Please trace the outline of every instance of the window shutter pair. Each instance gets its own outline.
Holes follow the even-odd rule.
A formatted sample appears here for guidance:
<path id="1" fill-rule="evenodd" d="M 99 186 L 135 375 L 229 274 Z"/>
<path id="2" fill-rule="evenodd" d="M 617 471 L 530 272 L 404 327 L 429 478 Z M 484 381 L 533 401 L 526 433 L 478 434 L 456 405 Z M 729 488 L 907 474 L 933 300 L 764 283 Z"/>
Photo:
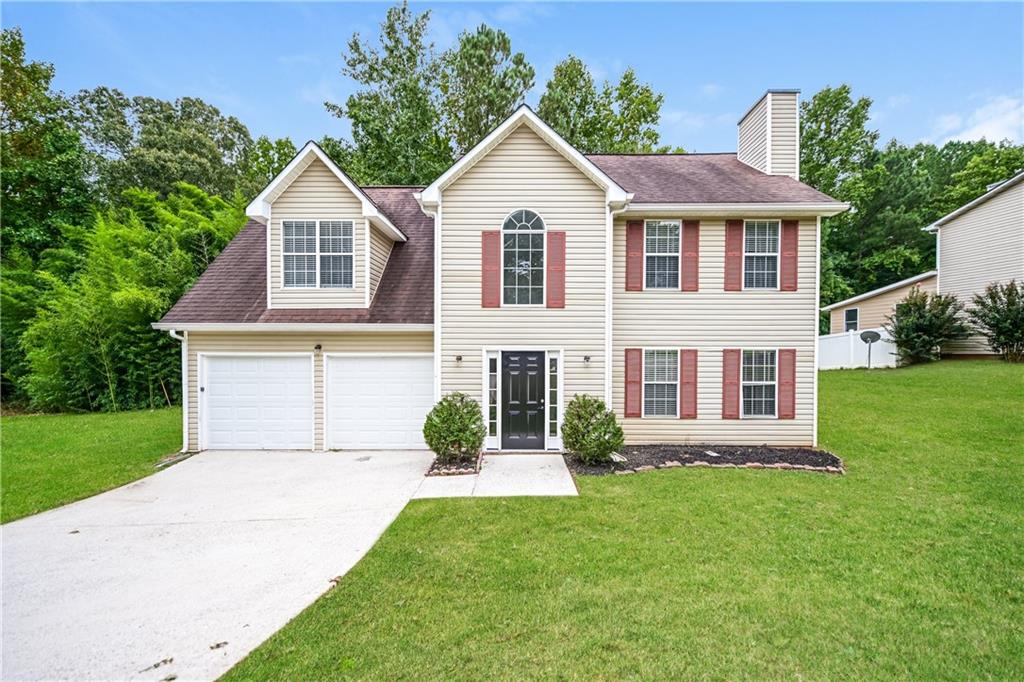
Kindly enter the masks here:
<path id="1" fill-rule="evenodd" d="M 740 291 L 743 287 L 743 275 L 744 225 L 743 220 L 726 220 L 724 284 L 725 291 Z M 780 231 L 779 286 L 781 291 L 796 291 L 798 285 L 797 268 L 799 223 L 795 220 L 782 220 Z"/>
<path id="2" fill-rule="evenodd" d="M 738 349 L 723 349 L 722 398 L 722 419 L 740 419 L 742 350 Z M 779 349 L 777 357 L 777 378 L 778 391 L 777 414 L 779 419 L 795 419 L 795 364 L 796 353 L 795 349 Z"/>
<path id="3" fill-rule="evenodd" d="M 502 233 L 498 230 L 481 232 L 481 305 L 485 308 L 497 308 L 501 306 L 502 277 Z M 565 308 L 566 236 L 565 231 L 548 231 L 546 235 L 545 280 L 547 308 Z"/>
<path id="4" fill-rule="evenodd" d="M 683 221 L 682 226 L 680 244 L 680 255 L 682 271 L 679 288 L 683 291 L 699 291 L 699 221 Z M 627 221 L 626 246 L 626 291 L 642 291 L 644 287 L 644 221 Z"/>
<path id="5" fill-rule="evenodd" d="M 679 349 L 679 374 L 678 395 L 680 419 L 692 419 L 697 417 L 697 349 Z M 638 348 L 625 349 L 625 396 L 624 417 L 641 417 L 643 413 L 643 350 Z"/>

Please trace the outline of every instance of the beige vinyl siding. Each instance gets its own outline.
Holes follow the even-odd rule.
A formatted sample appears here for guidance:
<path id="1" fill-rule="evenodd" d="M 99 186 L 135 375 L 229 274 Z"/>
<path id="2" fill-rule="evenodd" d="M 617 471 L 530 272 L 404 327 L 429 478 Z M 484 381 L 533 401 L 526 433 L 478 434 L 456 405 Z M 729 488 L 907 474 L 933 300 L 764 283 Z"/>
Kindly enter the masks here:
<path id="1" fill-rule="evenodd" d="M 798 178 L 799 146 L 798 95 L 794 93 L 770 93 L 771 102 L 771 159 L 769 171 L 773 174 L 786 175 Z"/>
<path id="2" fill-rule="evenodd" d="M 443 191 L 441 241 L 441 393 L 462 391 L 482 401 L 482 349 L 565 350 L 563 384 L 567 397 L 577 393 L 603 394 L 605 324 L 605 256 L 606 212 L 603 191 L 526 126 L 522 125 Z M 484 309 L 481 305 L 481 231 L 500 229 L 506 216 L 515 209 L 528 208 L 542 216 L 549 230 L 566 231 L 566 307 L 562 309 L 514 306 Z M 591 356 L 591 363 L 584 363 L 583 356 Z"/>
<path id="3" fill-rule="evenodd" d="M 843 333 L 844 329 L 845 311 L 854 308 L 859 309 L 859 330 L 872 329 L 882 327 L 886 322 L 885 318 L 893 312 L 895 304 L 907 296 L 914 286 L 918 286 L 923 292 L 936 293 L 936 278 L 932 276 L 919 282 L 885 292 L 830 311 L 830 334 Z"/>
<path id="4" fill-rule="evenodd" d="M 1024 182 L 1019 184 L 995 196 L 940 227 L 938 237 L 939 293 L 955 295 L 969 307 L 974 294 L 982 293 L 989 284 L 1013 280 L 1024 281 Z M 992 353 L 983 337 L 974 337 L 966 341 L 950 344 L 945 350 L 952 353 Z"/>
<path id="5" fill-rule="evenodd" d="M 366 307 L 365 257 L 367 222 L 362 216 L 361 200 L 354 194 L 319 160 L 314 160 L 272 204 L 269 241 L 270 253 L 271 308 L 291 308 Z M 282 221 L 292 219 L 316 220 L 327 219 L 353 220 L 354 224 L 354 267 L 353 288 L 283 288 Z"/>
<path id="6" fill-rule="evenodd" d="M 741 161 L 763 172 L 767 169 L 767 96 L 760 100 L 739 124 L 737 157 Z"/>
<path id="7" fill-rule="evenodd" d="M 198 419 L 198 353 L 255 353 L 312 352 L 315 345 L 322 344 L 322 353 L 314 356 L 314 449 L 322 449 L 324 441 L 323 422 L 324 416 L 323 395 L 324 367 L 323 354 L 342 352 L 393 353 L 398 352 L 430 352 L 434 349 L 432 332 L 302 333 L 208 333 L 190 332 L 188 336 L 188 372 L 189 438 L 188 449 L 193 450 L 198 447 L 199 424 Z"/>
<path id="8" fill-rule="evenodd" d="M 688 443 L 810 445 L 814 438 L 814 351 L 817 335 L 816 266 L 816 220 L 800 220 L 798 252 L 798 290 L 794 292 L 768 291 L 724 292 L 724 266 L 725 220 L 719 219 L 700 220 L 699 292 L 659 291 L 625 292 L 625 219 L 616 219 L 614 239 L 612 406 L 619 417 L 628 443 Z M 796 418 L 791 420 L 763 419 L 722 420 L 722 350 L 726 348 L 796 348 Z M 698 415 L 696 419 L 654 418 L 624 418 L 625 359 L 626 348 L 698 349 Z"/>
<path id="9" fill-rule="evenodd" d="M 372 303 L 378 285 L 388 261 L 394 242 L 375 226 L 371 226 L 370 241 L 370 299 Z"/>

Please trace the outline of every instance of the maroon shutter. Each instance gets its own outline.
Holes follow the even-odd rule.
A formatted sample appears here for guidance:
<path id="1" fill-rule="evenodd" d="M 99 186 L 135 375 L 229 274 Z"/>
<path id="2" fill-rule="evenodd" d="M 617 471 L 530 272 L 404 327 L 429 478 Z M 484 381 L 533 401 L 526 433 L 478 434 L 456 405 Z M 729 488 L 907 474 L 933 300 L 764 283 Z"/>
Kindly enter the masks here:
<path id="1" fill-rule="evenodd" d="M 738 419 L 740 403 L 740 383 L 741 351 L 737 349 L 723 349 L 723 367 L 722 384 L 723 388 L 722 419 Z"/>
<path id="2" fill-rule="evenodd" d="M 795 367 L 796 353 L 795 349 L 779 349 L 778 354 L 778 419 L 795 419 Z"/>
<path id="3" fill-rule="evenodd" d="M 641 409 L 642 395 L 642 349 L 625 349 L 625 404 L 624 417 L 638 417 L 642 415 Z"/>
<path id="4" fill-rule="evenodd" d="M 481 282 L 482 308 L 495 308 L 500 307 L 501 297 L 501 231 L 482 231 L 482 263 Z"/>
<path id="5" fill-rule="evenodd" d="M 798 253 L 798 220 L 783 220 L 781 229 L 780 249 L 781 253 L 780 274 L 780 290 L 785 291 L 796 291 L 798 287 L 798 269 L 797 265 Z"/>
<path id="6" fill-rule="evenodd" d="M 698 353 L 696 349 L 680 349 L 679 354 L 680 377 L 679 382 L 679 401 L 680 405 L 679 416 L 683 419 L 693 419 L 697 417 L 697 363 Z"/>
<path id="7" fill-rule="evenodd" d="M 682 230 L 681 249 L 681 264 L 682 268 L 681 285 L 681 291 L 699 291 L 699 221 L 684 221 Z"/>
<path id="8" fill-rule="evenodd" d="M 547 288 L 547 308 L 565 308 L 565 291 L 566 233 L 562 231 L 548 231 L 547 236 L 546 270 Z"/>
<path id="9" fill-rule="evenodd" d="M 725 248 L 724 291 L 742 291 L 743 261 L 743 220 L 726 220 Z"/>
<path id="10" fill-rule="evenodd" d="M 643 221 L 628 221 L 626 232 L 626 291 L 643 291 L 644 232 Z"/>

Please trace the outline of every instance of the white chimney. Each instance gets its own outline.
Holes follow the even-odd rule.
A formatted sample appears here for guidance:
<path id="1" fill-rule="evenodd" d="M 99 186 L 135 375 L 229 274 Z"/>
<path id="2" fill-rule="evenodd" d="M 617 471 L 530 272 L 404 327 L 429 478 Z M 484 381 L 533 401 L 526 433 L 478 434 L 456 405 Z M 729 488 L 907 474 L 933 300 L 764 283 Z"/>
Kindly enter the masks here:
<path id="1" fill-rule="evenodd" d="M 799 180 L 799 108 L 798 104 L 799 90 L 768 90 L 739 121 L 738 128 L 737 156 L 739 160 L 762 172 L 773 175 L 787 175 Z"/>

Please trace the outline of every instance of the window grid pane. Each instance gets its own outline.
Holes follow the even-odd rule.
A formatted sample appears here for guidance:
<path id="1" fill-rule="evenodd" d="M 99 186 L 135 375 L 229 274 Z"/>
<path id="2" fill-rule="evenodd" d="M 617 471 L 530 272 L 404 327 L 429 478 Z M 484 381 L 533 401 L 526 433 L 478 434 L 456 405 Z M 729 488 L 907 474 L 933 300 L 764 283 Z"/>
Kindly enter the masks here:
<path id="1" fill-rule="evenodd" d="M 558 437 L 558 357 L 549 357 L 549 402 L 548 406 L 549 412 L 549 436 Z"/>
<path id="2" fill-rule="evenodd" d="M 645 287 L 649 289 L 678 289 L 679 283 L 680 225 L 678 221 L 645 221 Z"/>
<path id="3" fill-rule="evenodd" d="M 741 376 L 742 380 L 742 402 L 743 416 L 759 416 L 774 417 L 776 412 L 776 352 L 772 350 L 762 350 L 760 351 L 743 351 Z"/>
<path id="4" fill-rule="evenodd" d="M 677 412 L 678 386 L 678 351 L 662 350 L 645 350 L 644 355 L 644 416 L 676 416 Z"/>
<path id="5" fill-rule="evenodd" d="M 497 382 L 498 378 L 497 369 L 497 357 L 490 357 L 488 360 L 488 372 L 489 376 L 488 381 L 488 433 L 490 437 L 497 437 Z"/>
<path id="6" fill-rule="evenodd" d="M 503 303 L 508 304 L 526 304 L 541 305 L 544 301 L 544 234 L 536 231 L 545 229 L 543 221 L 532 211 L 520 210 L 509 216 L 504 225 L 506 231 L 503 235 Z"/>
<path id="7" fill-rule="evenodd" d="M 336 253 L 351 254 L 353 250 L 353 231 L 354 227 L 352 221 L 320 221 L 320 252 L 325 253 Z"/>
<path id="8" fill-rule="evenodd" d="M 320 255 L 320 286 L 327 288 L 351 288 L 353 284 L 353 255 Z"/>
<path id="9" fill-rule="evenodd" d="M 844 327 L 844 331 L 857 331 L 859 324 L 859 309 L 850 309 L 845 311 L 844 318 L 845 322 Z"/>
<path id="10" fill-rule="evenodd" d="M 778 221 L 746 221 L 744 233 L 744 288 L 777 288 L 778 274 L 779 226 Z"/>
<path id="11" fill-rule="evenodd" d="M 282 221 L 283 241 L 283 279 L 285 287 L 303 288 L 304 287 L 316 287 L 316 221 Z"/>

